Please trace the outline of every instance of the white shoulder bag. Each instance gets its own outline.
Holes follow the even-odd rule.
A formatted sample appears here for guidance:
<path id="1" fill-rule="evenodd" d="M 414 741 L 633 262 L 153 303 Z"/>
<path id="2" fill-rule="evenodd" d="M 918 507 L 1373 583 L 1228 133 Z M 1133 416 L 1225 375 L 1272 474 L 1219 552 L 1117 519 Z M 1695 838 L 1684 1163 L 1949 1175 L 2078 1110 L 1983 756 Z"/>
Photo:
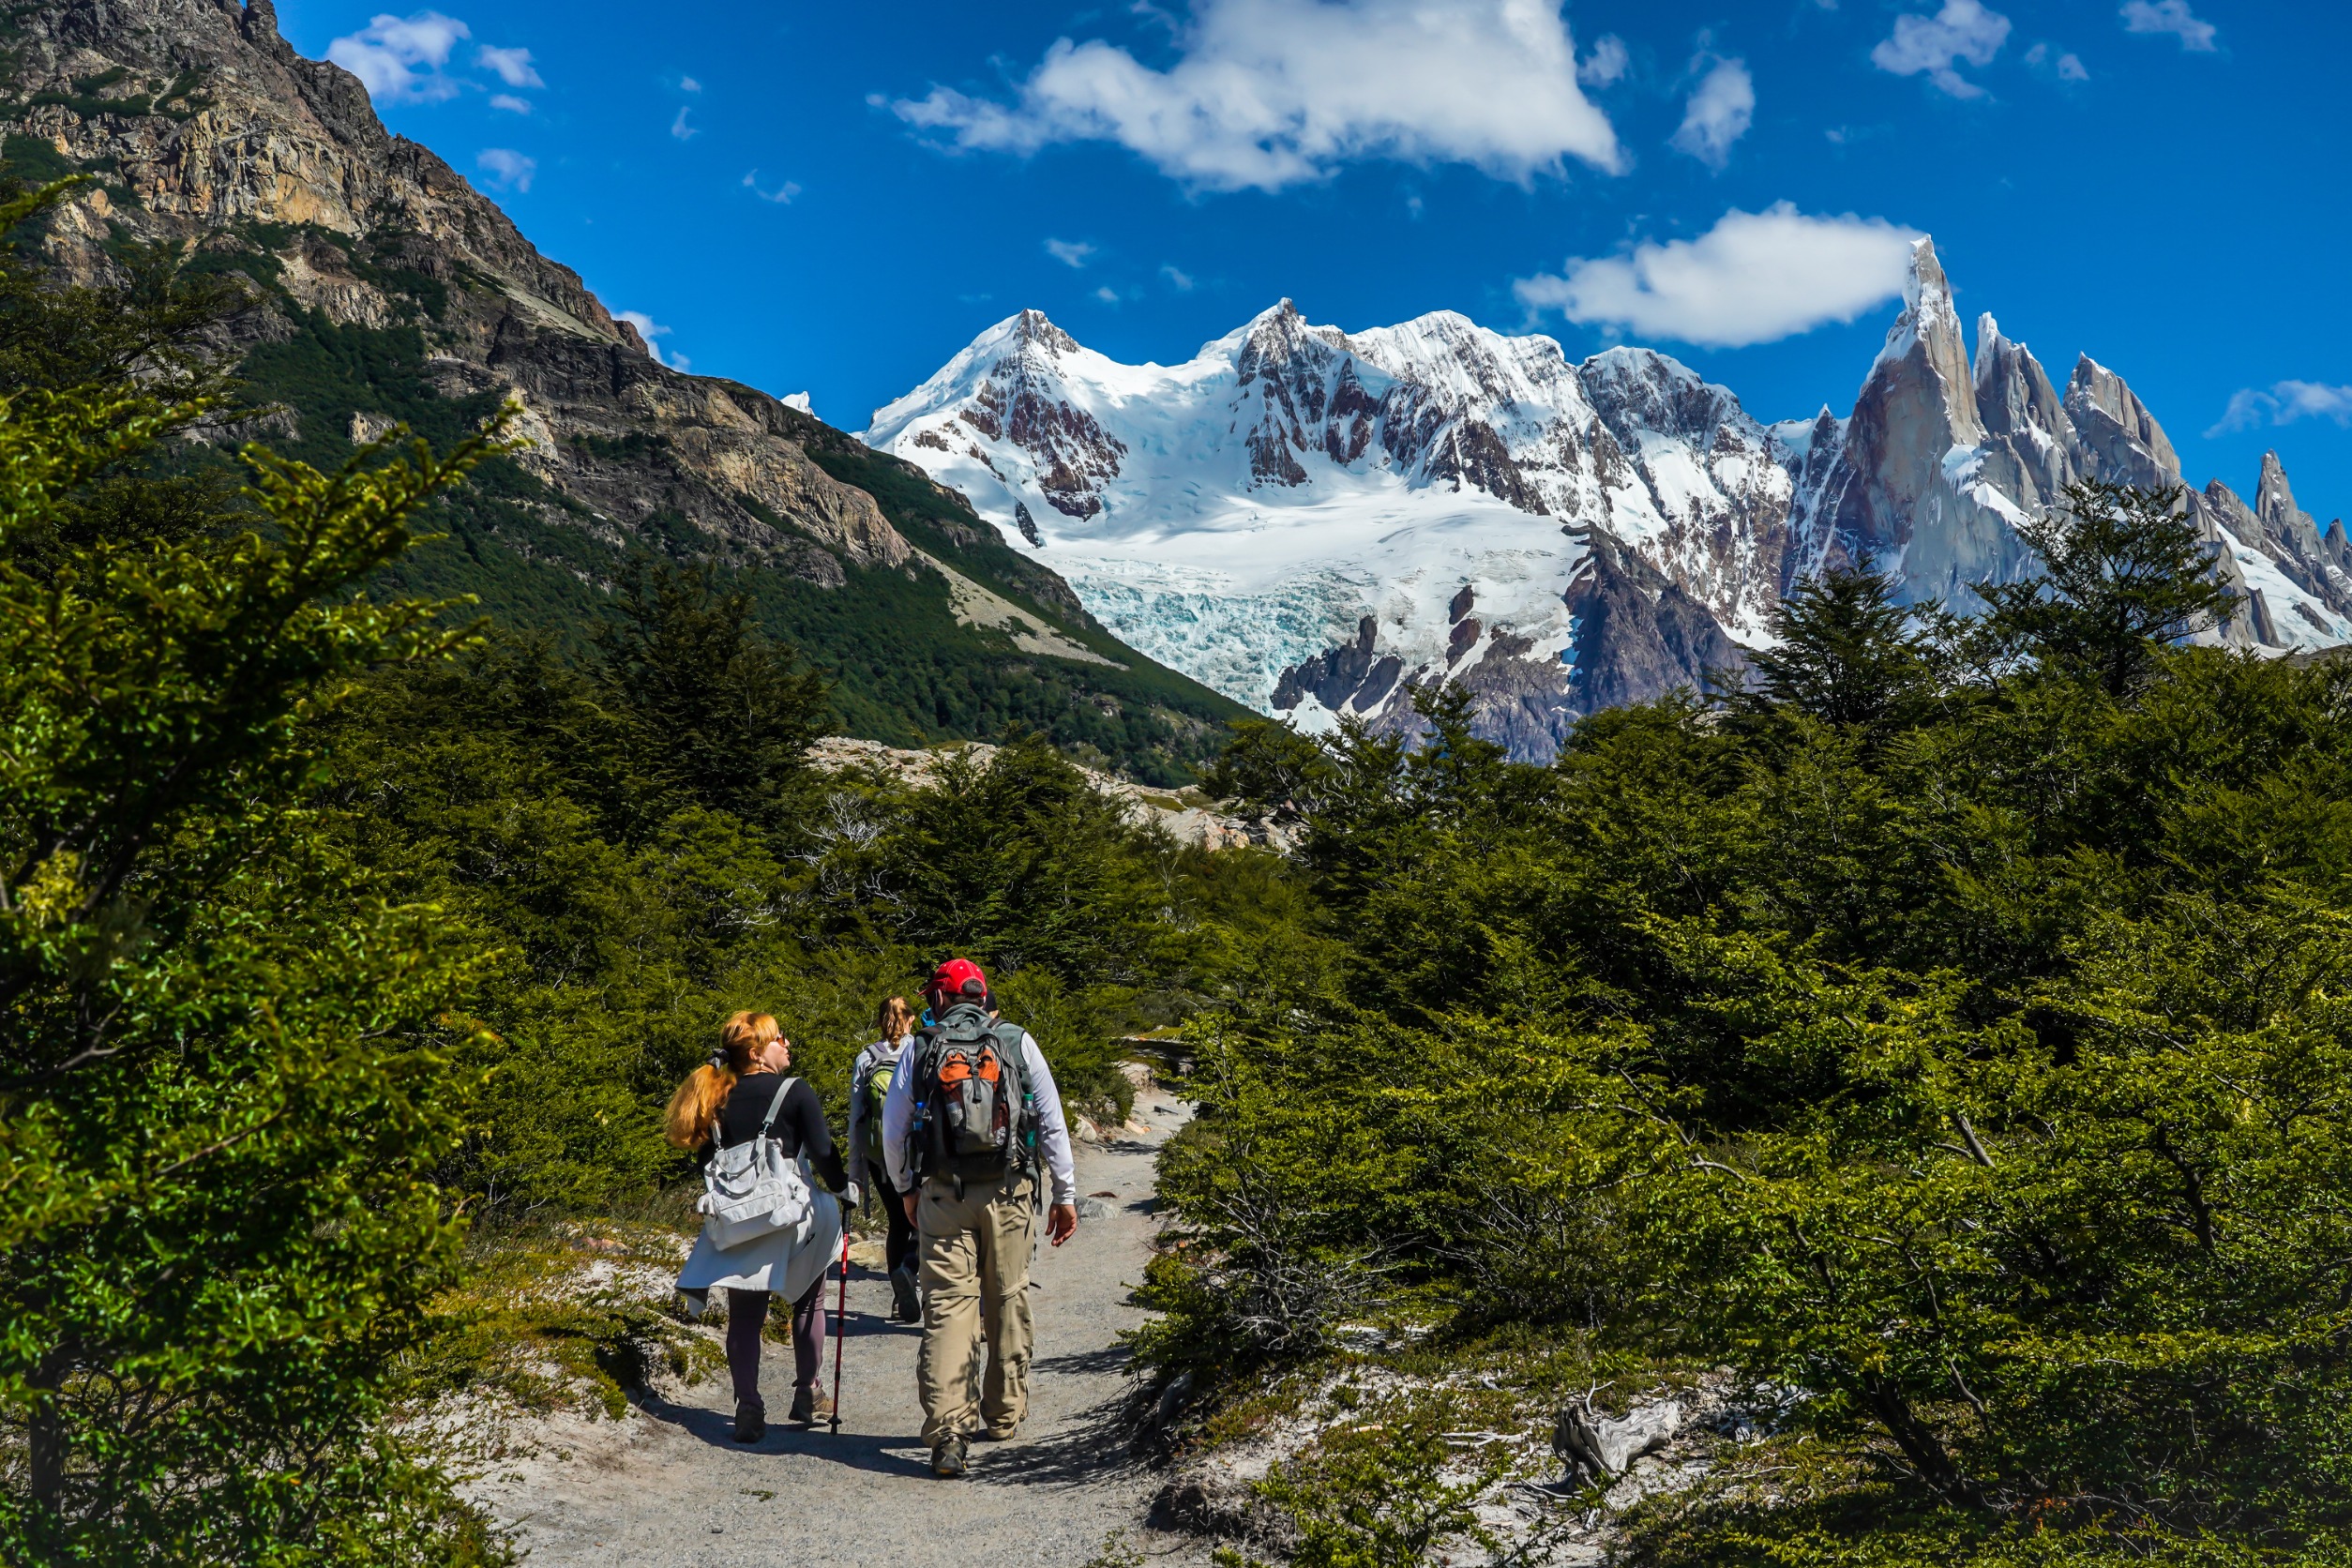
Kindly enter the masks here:
<path id="1" fill-rule="evenodd" d="M 704 1168 L 705 1192 L 697 1201 L 697 1210 L 705 1216 L 705 1229 L 715 1246 L 725 1249 L 775 1231 L 803 1229 L 813 1206 L 812 1189 L 797 1160 L 786 1157 L 780 1140 L 771 1136 L 770 1129 L 796 1078 L 788 1077 L 779 1087 L 756 1137 L 733 1147 L 717 1147 L 717 1130 L 713 1128 L 714 1152 Z"/>

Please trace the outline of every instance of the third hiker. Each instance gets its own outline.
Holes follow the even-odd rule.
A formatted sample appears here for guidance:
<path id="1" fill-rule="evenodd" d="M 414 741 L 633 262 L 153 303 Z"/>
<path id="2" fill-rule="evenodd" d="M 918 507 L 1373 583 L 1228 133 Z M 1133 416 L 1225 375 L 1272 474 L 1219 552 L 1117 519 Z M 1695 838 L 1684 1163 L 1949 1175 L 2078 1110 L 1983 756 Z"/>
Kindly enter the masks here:
<path id="1" fill-rule="evenodd" d="M 880 1038 L 865 1047 L 852 1067 L 848 1135 L 849 1170 L 855 1181 L 868 1184 L 885 1216 L 887 1227 L 885 1262 L 894 1296 L 890 1321 L 915 1322 L 921 1318 L 916 1281 L 918 1259 L 913 1225 L 885 1164 L 880 1134 L 881 1110 L 897 1073 L 898 1060 L 913 1033 L 917 1018 L 905 998 L 892 996 L 880 1006 L 877 1021 Z"/>
<path id="2" fill-rule="evenodd" d="M 999 1020 L 980 967 L 959 957 L 939 965 L 924 992 L 928 1008 L 923 1025 L 901 1050 L 883 1107 L 881 1132 L 888 1173 L 919 1233 L 924 1326 L 917 1364 L 918 1390 L 934 1473 L 951 1477 L 965 1473 L 967 1440 L 1012 1437 L 1026 1412 L 1033 1336 L 1027 1276 L 1042 1180 L 1051 1183 L 1047 1237 L 1060 1246 L 1077 1230 L 1075 1176 L 1069 1138 L 1052 1075 L 1033 1039 L 1019 1026 Z M 979 1378 L 983 1339 L 988 1352 L 985 1380 Z"/>

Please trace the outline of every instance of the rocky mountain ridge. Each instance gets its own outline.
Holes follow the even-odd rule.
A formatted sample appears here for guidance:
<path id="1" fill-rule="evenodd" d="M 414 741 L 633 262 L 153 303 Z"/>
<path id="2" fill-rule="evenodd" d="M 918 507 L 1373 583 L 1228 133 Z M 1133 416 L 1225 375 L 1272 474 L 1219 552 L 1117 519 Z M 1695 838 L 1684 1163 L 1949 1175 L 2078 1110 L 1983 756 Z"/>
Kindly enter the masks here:
<path id="1" fill-rule="evenodd" d="M 384 130 L 360 83 L 337 65 L 303 58 L 278 34 L 272 0 L 128 0 L 128 4 L 44 6 L 16 16 L 9 89 L 21 111 L 8 129 L 80 171 L 106 171 L 98 188 L 68 206 L 48 238 L 63 267 L 86 279 L 105 272 L 107 245 L 120 231 L 227 258 L 258 249 L 286 301 L 342 324 L 383 329 L 415 317 L 402 281 L 429 279 L 455 308 L 435 318 L 430 376 L 446 395 L 509 389 L 523 401 L 524 464 L 544 479 L 578 489 L 597 521 L 621 534 L 653 508 L 645 495 L 624 496 L 583 441 L 617 441 L 650 430 L 668 440 L 679 465 L 718 493 L 694 496 L 688 520 L 721 554 L 837 581 L 840 563 L 903 566 L 911 550 L 867 494 L 834 480 L 802 452 L 789 411 L 755 389 L 678 374 L 656 362 L 632 326 L 614 319 L 572 270 L 541 256 L 503 213 L 427 147 Z M 264 339 L 282 325 L 257 309 L 237 326 Z M 747 494 L 787 521 L 782 529 L 726 497 Z"/>
<path id="2" fill-rule="evenodd" d="M 1530 761 L 1547 759 L 1580 714 L 1708 680 L 1765 637 L 1768 613 L 1793 582 L 1864 556 L 1896 571 L 1911 599 L 1967 604 L 1972 582 L 2014 579 L 2030 562 L 2015 528 L 2083 476 L 2151 486 L 2181 485 L 2180 463 L 2154 417 L 2119 377 L 2085 355 L 2060 392 L 2029 351 L 1981 318 L 1973 364 L 1933 243 L 1916 246 L 1904 305 L 1849 413 L 1765 427 L 1732 394 L 1656 351 L 1621 346 L 1575 363 L 1551 338 L 1498 334 L 1448 311 L 1357 333 L 1309 324 L 1287 299 L 1179 366 L 1124 366 L 1091 352 L 1034 310 L 998 323 L 910 395 L 877 412 L 865 439 L 924 467 L 1067 576 L 1088 607 L 1136 646 L 1256 706 L 1318 728 L 1351 713 L 1382 729 L 1410 728 L 1415 683 L 1459 680 L 1476 693 L 1485 731 Z M 2233 645 L 2284 650 L 2352 641 L 2352 546 L 2299 509 L 2272 456 L 2249 506 L 2217 480 L 2187 500 L 2242 609 L 2220 635 Z"/>
<path id="3" fill-rule="evenodd" d="M 169 246 L 193 269 L 239 279 L 249 303 L 222 330 L 221 351 L 238 356 L 261 413 L 244 429 L 325 467 L 399 419 L 444 440 L 512 397 L 526 448 L 487 469 L 453 517 L 453 543 L 403 563 L 400 586 L 474 594 L 500 618 L 576 639 L 626 556 L 646 552 L 744 573 L 771 628 L 839 674 L 846 719 L 899 745 L 990 735 L 1012 718 L 1062 731 L 1108 760 L 1175 777 L 1213 746 L 1231 703 L 1129 651 L 1103 630 L 1052 569 L 1005 548 L 954 492 L 753 387 L 670 369 L 565 267 L 541 255 L 502 211 L 428 148 L 384 130 L 359 81 L 336 65 L 303 58 L 279 35 L 272 0 L 46 0 L 0 21 L 0 164 L 27 182 L 80 172 L 94 181 L 60 210 L 43 240 L 59 272 L 85 282 L 110 277 L 127 242 Z"/>

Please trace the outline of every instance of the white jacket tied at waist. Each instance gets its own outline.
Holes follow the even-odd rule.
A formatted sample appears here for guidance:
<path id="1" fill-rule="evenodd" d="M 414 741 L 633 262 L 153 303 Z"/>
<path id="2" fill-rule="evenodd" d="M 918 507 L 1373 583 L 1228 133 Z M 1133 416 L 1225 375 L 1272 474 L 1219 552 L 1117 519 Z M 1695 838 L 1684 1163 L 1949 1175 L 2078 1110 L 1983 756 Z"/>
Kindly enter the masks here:
<path id="1" fill-rule="evenodd" d="M 1073 1152 L 1060 1097 L 1049 1068 L 1033 1037 L 1023 1031 L 1020 1043 L 1029 1087 L 1038 1105 L 1037 1146 L 1050 1177 L 1051 1202 L 1070 1205 L 1076 1201 Z M 901 1193 L 912 1189 L 910 1137 L 912 1116 L 912 1066 L 916 1042 L 912 1037 L 900 1049 L 882 1114 L 882 1149 L 890 1181 Z"/>
<path id="2" fill-rule="evenodd" d="M 816 1185 L 811 1179 L 813 1201 L 798 1227 L 773 1231 L 723 1249 L 714 1244 L 706 1225 L 674 1284 L 681 1290 L 724 1288 L 771 1291 L 792 1302 L 798 1302 L 838 1257 L 842 1238 L 841 1204 Z M 801 1161 L 805 1176 L 808 1170 L 805 1155 Z"/>

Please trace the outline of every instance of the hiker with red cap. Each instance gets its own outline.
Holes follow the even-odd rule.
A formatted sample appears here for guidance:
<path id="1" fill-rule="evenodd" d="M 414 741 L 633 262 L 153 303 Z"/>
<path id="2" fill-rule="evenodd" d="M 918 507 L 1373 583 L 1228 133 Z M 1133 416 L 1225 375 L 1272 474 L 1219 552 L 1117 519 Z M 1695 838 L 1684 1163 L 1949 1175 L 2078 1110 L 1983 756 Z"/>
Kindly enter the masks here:
<path id="1" fill-rule="evenodd" d="M 964 1474 L 970 1438 L 998 1440 L 1012 1437 L 1026 1414 L 1032 1336 L 1028 1277 L 1035 1214 L 1050 1184 L 1046 1234 L 1057 1247 L 1074 1235 L 1078 1222 L 1071 1144 L 1051 1071 L 1028 1032 L 998 1018 L 984 972 L 971 960 L 957 958 L 940 964 L 924 990 L 927 1012 L 899 1056 L 882 1111 L 882 1141 L 888 1174 L 919 1234 L 924 1327 L 917 1361 L 918 1390 L 934 1473 L 947 1478 Z M 988 1355 L 985 1378 L 979 1376 L 984 1337 Z"/>

